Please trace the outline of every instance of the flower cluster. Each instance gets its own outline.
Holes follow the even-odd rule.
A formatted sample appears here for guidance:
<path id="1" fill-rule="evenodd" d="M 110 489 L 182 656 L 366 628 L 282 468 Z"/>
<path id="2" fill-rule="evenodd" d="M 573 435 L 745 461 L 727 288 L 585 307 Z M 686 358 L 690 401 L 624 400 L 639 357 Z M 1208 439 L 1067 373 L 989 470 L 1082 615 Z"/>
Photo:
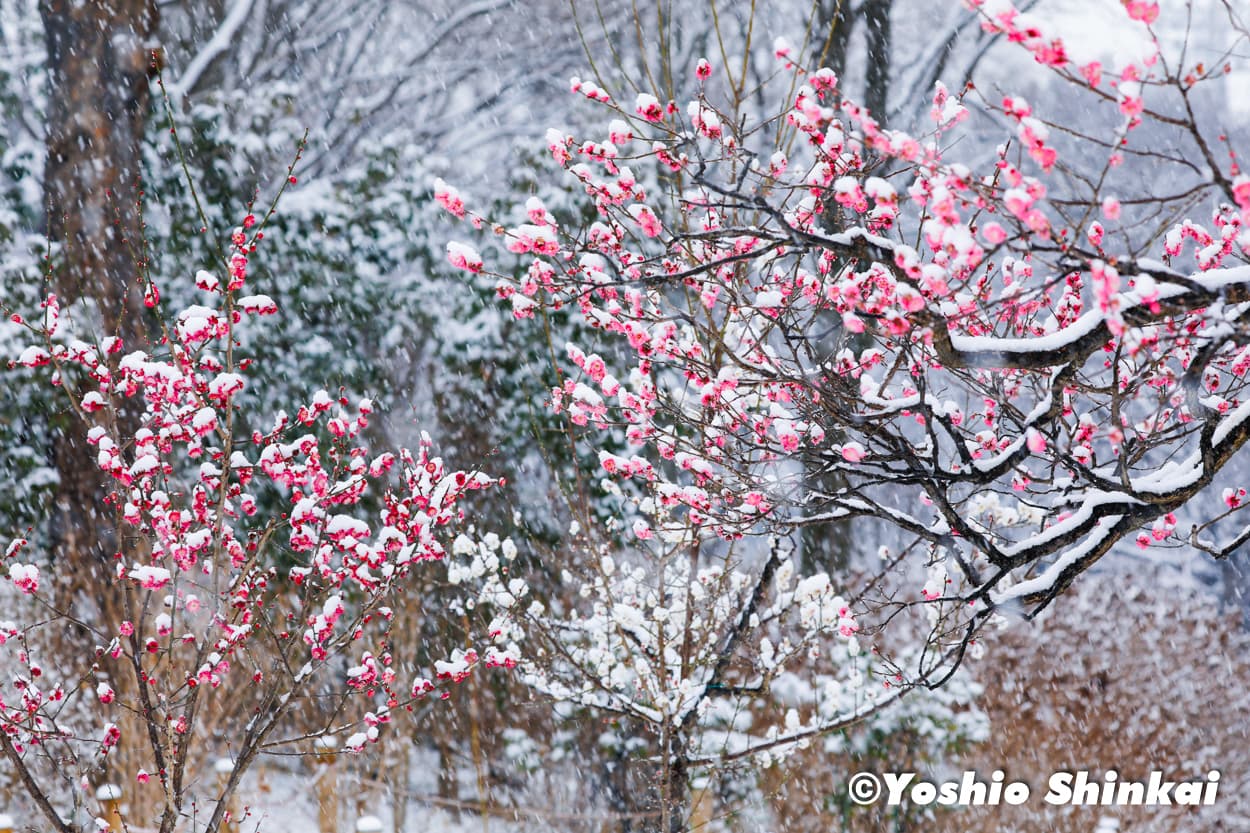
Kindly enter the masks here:
<path id="1" fill-rule="evenodd" d="M 548 134 L 548 149 L 592 202 L 598 216 L 578 229 L 545 224 L 541 240 L 522 227 L 495 226 L 527 260 L 524 279 L 463 253 L 452 260 L 466 269 L 491 272 L 519 317 L 571 306 L 629 357 L 613 367 L 578 343 L 565 348 L 577 371 L 551 391 L 551 405 L 572 422 L 624 435 L 634 454 L 600 453 L 608 479 L 629 483 L 643 521 L 632 526 L 640 540 L 671 545 L 866 515 L 888 521 L 937 547 L 959 546 L 963 566 L 957 586 L 978 616 L 1017 596 L 1044 604 L 1078 572 L 1143 526 L 1145 544 L 1178 544 L 1173 518 L 1207 486 L 1250 433 L 1243 311 L 1250 253 L 1250 182 L 1235 169 L 1200 186 L 1225 200 L 1211 209 L 1209 224 L 1190 218 L 1142 236 L 1163 246 L 1114 249 L 1137 236 L 1123 198 L 1100 187 L 1083 196 L 1083 215 L 1054 201 L 1063 149 L 1044 114 L 1018 94 L 990 104 L 1014 129 L 983 171 L 951 158 L 959 142 L 941 141 L 963 121 L 968 104 L 939 84 L 933 96 L 928 136 L 887 128 L 847 95 L 830 69 L 806 70 L 784 43 L 776 53 L 795 78 L 795 92 L 776 119 L 751 125 L 717 107 L 703 88 L 688 102 L 663 102 L 644 92 L 629 108 L 608 97 L 608 139 Z M 1155 3 L 1125 3 L 1126 27 L 1144 33 L 1140 50 L 1125 49 L 1119 64 L 1076 63 L 1063 39 L 1004 0 L 970 2 L 986 30 L 1018 44 L 1071 88 L 1114 105 L 1120 117 L 1105 140 L 1108 170 L 1124 163 L 1123 150 L 1152 111 L 1143 104 L 1148 90 L 1178 89 L 1150 27 L 1160 12 Z M 634 171 L 681 172 L 681 191 L 645 186 Z M 843 487 L 813 492 L 802 473 L 814 468 L 842 479 Z M 975 495 L 1002 490 L 990 521 Z M 1052 567 L 1016 583 L 1048 558 Z"/>
<path id="2" fill-rule="evenodd" d="M 317 391 L 292 414 L 280 412 L 263 422 L 249 406 L 252 387 L 265 384 L 259 365 L 241 354 L 240 328 L 262 326 L 279 308 L 266 294 L 244 295 L 250 261 L 264 235 L 251 213 L 230 236 L 225 280 L 205 269 L 194 277 L 203 299 L 173 315 L 143 347 L 111 335 L 94 343 L 72 336 L 55 294 L 47 297 L 41 322 L 16 319 L 36 340 L 13 363 L 31 367 L 48 366 L 84 428 L 92 462 L 103 477 L 102 503 L 120 529 L 108 576 L 129 618 L 94 623 L 103 644 L 87 670 L 57 659 L 58 674 L 45 674 L 25 644 L 41 618 L 6 629 L 0 642 L 15 649 L 19 703 L 0 698 L 0 726 L 17 750 L 57 741 L 74 748 L 90 735 L 57 718 L 66 680 L 95 676 L 93 712 L 109 724 L 84 751 L 107 756 L 123 738 L 113 721 L 121 709 L 148 714 L 156 738 L 192 733 L 204 692 L 250 684 L 275 693 L 255 718 L 276 726 L 300 692 L 313 684 L 337 687 L 386 704 L 382 712 L 365 714 L 366 740 L 375 740 L 386 711 L 434 689 L 426 680 L 400 686 L 389 646 L 391 611 L 408 587 L 406 579 L 422 562 L 447 560 L 447 533 L 464 522 L 466 500 L 497 482 L 479 471 L 452 469 L 434 454 L 427 435 L 415 450 L 373 451 L 369 441 L 374 402 Z M 20 592 L 45 598 L 38 558 L 25 539 L 16 539 L 4 554 L 9 579 Z M 499 588 L 491 584 L 486 597 L 499 615 L 486 641 L 487 664 L 512 667 L 519 655 Z M 460 682 L 477 662 L 476 651 L 435 663 L 440 681 Z M 149 760 L 143 770 L 167 782 L 171 769 Z M 147 298 L 160 313 L 159 289 L 148 280 Z M 282 661 L 261 666 L 255 657 L 268 651 Z M 123 687 L 116 680 L 128 670 L 138 674 Z M 149 736 L 145 729 L 133 741 L 142 745 Z"/>

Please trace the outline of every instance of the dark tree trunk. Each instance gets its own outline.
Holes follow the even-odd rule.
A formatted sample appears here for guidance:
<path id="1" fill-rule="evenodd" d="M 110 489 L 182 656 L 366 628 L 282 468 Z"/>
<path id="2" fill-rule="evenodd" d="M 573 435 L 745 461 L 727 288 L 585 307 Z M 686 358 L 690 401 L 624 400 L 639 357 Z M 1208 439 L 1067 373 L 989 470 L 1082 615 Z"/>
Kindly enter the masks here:
<path id="1" fill-rule="evenodd" d="M 841 79 L 845 74 L 847 54 L 852 27 L 851 8 L 851 0 L 819 0 L 817 30 L 823 39 L 821 43 L 818 64 L 829 67 Z"/>
<path id="2" fill-rule="evenodd" d="M 665 833 L 686 833 L 690 816 L 690 800 L 689 775 L 684 758 L 678 753 L 674 752 L 669 764 L 661 769 L 661 777 L 665 782 L 660 785 L 662 800 L 667 806 L 662 807 L 663 817 L 668 819 L 668 829 Z"/>
<path id="3" fill-rule="evenodd" d="M 49 239 L 60 246 L 53 273 L 53 288 L 66 306 L 83 300 L 74 314 L 81 318 L 94 306 L 98 327 L 127 338 L 127 349 L 136 349 L 143 305 L 139 278 L 142 234 L 137 204 L 144 126 L 150 105 L 149 80 L 150 52 L 157 16 L 154 0 L 114 0 L 108 3 L 42 0 L 40 10 L 45 30 L 50 87 L 46 129 L 47 152 L 44 183 Z M 102 481 L 85 440 L 85 429 L 72 415 L 54 426 L 52 455 L 60 480 L 53 511 L 52 535 L 56 557 L 65 560 L 77 582 L 100 576 L 118 547 L 115 531 L 101 510 Z"/>
<path id="4" fill-rule="evenodd" d="M 136 205 L 144 128 L 150 105 L 149 76 L 158 14 L 154 0 L 112 0 L 106 3 L 69 0 L 41 0 L 40 9 L 45 30 L 50 81 L 44 190 L 49 217 L 48 236 L 65 247 L 56 270 L 56 289 L 68 302 L 87 297 L 99 304 L 105 327 L 115 331 L 123 321 L 133 321 L 139 304 L 137 254 L 141 235 Z"/>
<path id="5" fill-rule="evenodd" d="M 143 246 L 138 203 L 143 135 L 150 105 L 149 72 L 158 16 L 155 0 L 41 0 L 39 8 L 45 32 L 49 81 L 44 186 L 48 238 L 60 248 L 53 265 L 52 288 L 77 321 L 125 338 L 127 349 L 141 349 L 142 291 L 139 281 Z M 107 488 L 86 439 L 86 427 L 68 411 L 51 417 L 51 457 L 60 478 L 49 519 L 57 605 L 74 610 L 108 630 L 126 617 L 126 596 L 111 578 L 115 557 L 123 544 L 103 500 Z M 130 824 L 147 826 L 152 805 L 134 785 L 134 771 L 148 763 L 151 753 L 140 718 L 131 714 L 120 726 L 123 736 L 115 755 L 120 772 L 109 775 L 127 786 Z M 119 692 L 131 692 L 137 684 L 133 671 L 116 662 L 106 669 Z M 66 650 L 90 650 L 96 640 L 87 633 L 65 633 Z"/>
<path id="6" fill-rule="evenodd" d="M 878 123 L 884 126 L 886 122 L 890 81 L 892 37 L 890 14 L 893 0 L 865 0 L 853 15 L 852 0 L 819 0 L 817 8 L 817 30 L 821 38 L 818 49 L 818 63 L 833 70 L 844 83 L 849 80 L 847 64 L 851 38 L 857 23 L 862 25 L 865 41 L 864 92 L 863 103 Z"/>
<path id="7" fill-rule="evenodd" d="M 684 803 L 686 790 L 683 784 L 678 786 L 673 783 L 685 776 L 676 776 L 673 768 L 664 766 L 661 744 L 657 742 L 654 746 L 648 745 L 647 752 L 641 756 L 638 750 L 628 751 L 620 745 L 598 748 L 594 768 L 589 770 L 584 789 L 589 801 L 596 803 L 601 801 L 607 812 L 607 817 L 600 827 L 601 833 L 672 833 L 662 822 L 666 816 L 672 821 L 685 819 Z M 618 729 L 626 737 L 647 735 L 648 729 L 623 720 Z M 597 737 L 582 740 L 593 750 L 597 745 Z"/>
<path id="8" fill-rule="evenodd" d="M 865 105 L 880 125 L 885 126 L 887 116 L 891 58 L 891 24 L 890 15 L 892 0 L 864 0 L 863 13 L 866 32 L 867 63 L 865 85 Z"/>

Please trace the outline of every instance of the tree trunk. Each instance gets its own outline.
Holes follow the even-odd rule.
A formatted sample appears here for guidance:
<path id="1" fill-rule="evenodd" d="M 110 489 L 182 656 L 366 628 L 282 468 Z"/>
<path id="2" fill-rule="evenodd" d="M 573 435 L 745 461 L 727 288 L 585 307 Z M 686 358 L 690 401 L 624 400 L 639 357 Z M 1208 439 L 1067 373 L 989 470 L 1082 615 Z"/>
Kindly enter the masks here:
<path id="1" fill-rule="evenodd" d="M 459 798 L 459 786 L 458 779 L 451 741 L 447 736 L 447 729 L 441 722 L 435 729 L 435 741 L 439 759 L 438 768 L 437 790 L 439 798 L 449 802 L 457 802 Z M 450 812 L 453 817 L 458 817 L 460 812 L 458 807 L 448 804 Z"/>
<path id="2" fill-rule="evenodd" d="M 150 105 L 149 74 L 158 16 L 155 0 L 113 0 L 109 3 L 42 0 L 40 10 L 45 30 L 50 81 L 44 194 L 49 213 L 48 237 L 65 247 L 55 274 L 56 289 L 66 302 L 89 298 L 99 305 L 103 324 L 113 332 L 124 322 L 136 333 L 141 300 L 137 277 L 141 233 L 137 203 L 144 128 Z"/>
<path id="3" fill-rule="evenodd" d="M 46 130 L 45 202 L 48 212 L 48 238 L 61 247 L 52 272 L 53 287 L 64 307 L 75 303 L 74 316 L 128 339 L 128 349 L 136 349 L 143 308 L 139 278 L 142 229 L 137 205 L 144 124 L 149 108 L 148 49 L 157 19 L 153 0 L 118 0 L 108 3 L 41 0 L 40 9 L 45 29 L 50 86 Z M 93 463 L 94 455 L 85 441 L 86 428 L 71 413 L 54 419 L 52 456 L 59 476 L 51 527 L 53 551 L 66 567 L 56 572 L 71 584 L 59 588 L 58 603 L 79 604 L 78 589 L 104 587 L 120 542 L 102 503 L 105 482 Z"/>
<path id="4" fill-rule="evenodd" d="M 41 0 L 39 8 L 45 31 L 49 80 L 44 187 L 48 239 L 60 247 L 53 266 L 52 286 L 64 306 L 75 305 L 72 315 L 93 330 L 122 335 L 129 349 L 140 348 L 142 290 L 139 283 L 142 232 L 138 200 L 144 126 L 150 108 L 149 68 L 158 15 L 155 0 L 112 0 L 106 3 L 75 0 Z M 114 557 L 123 546 L 103 499 L 107 489 L 86 439 L 87 426 L 68 412 L 51 417 L 51 457 L 60 478 L 49 519 L 56 604 L 113 631 L 124 614 L 127 602 L 112 578 Z M 129 825 L 149 825 L 156 790 L 135 785 L 134 772 L 152 758 L 139 718 L 124 721 L 122 741 L 115 752 L 118 782 L 128 784 Z M 131 694 L 134 672 L 117 663 L 107 669 L 120 696 Z M 67 650 L 89 651 L 96 641 L 88 633 L 64 633 Z"/>
<path id="5" fill-rule="evenodd" d="M 881 127 L 886 127 L 891 61 L 891 24 L 890 15 L 892 0 L 865 0 L 863 11 L 866 33 L 867 63 L 865 85 L 865 105 Z"/>
<path id="6" fill-rule="evenodd" d="M 407 815 L 409 799 L 409 783 L 411 771 L 411 757 L 412 751 L 411 744 L 402 741 L 395 744 L 398 750 L 394 765 L 389 771 L 387 778 L 392 794 L 392 833 L 404 833 L 407 826 Z"/>
<path id="7" fill-rule="evenodd" d="M 817 31 L 819 35 L 818 45 L 817 64 L 831 69 L 840 79 L 844 75 L 850 36 L 852 27 L 851 8 L 851 0 L 821 0 L 817 9 Z"/>
<path id="8" fill-rule="evenodd" d="M 661 807 L 662 833 L 685 833 L 688 829 L 691 796 L 688 773 L 684 755 L 674 748 L 667 752 L 667 764 L 662 763 L 660 769 L 661 782 L 659 788 Z"/>

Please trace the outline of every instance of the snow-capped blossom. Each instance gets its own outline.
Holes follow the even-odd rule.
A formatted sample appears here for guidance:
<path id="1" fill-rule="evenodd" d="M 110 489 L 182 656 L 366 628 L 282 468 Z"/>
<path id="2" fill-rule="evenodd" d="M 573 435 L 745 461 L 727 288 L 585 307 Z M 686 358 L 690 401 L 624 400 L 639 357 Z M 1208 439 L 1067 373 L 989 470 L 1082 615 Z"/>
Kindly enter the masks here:
<path id="1" fill-rule="evenodd" d="M 101 754 L 107 755 L 118 742 L 121 737 L 121 730 L 113 723 L 108 723 L 104 728 L 103 736 L 101 740 Z M 105 799 L 114 799 L 120 797 L 120 790 L 115 787 L 112 791 L 107 791 L 103 788 L 97 792 L 97 795 L 104 794 Z"/>
<path id="2" fill-rule="evenodd" d="M 250 314 L 267 315 L 277 314 L 278 308 L 276 304 L 268 295 L 252 295 L 241 297 L 236 301 L 237 307 Z"/>
<path id="3" fill-rule="evenodd" d="M 1118 220 L 1121 215 L 1121 205 L 1119 200 L 1114 197 L 1108 196 L 1103 199 L 1101 205 L 1102 215 L 1108 220 Z"/>
<path id="4" fill-rule="evenodd" d="M 503 651 L 493 647 L 487 650 L 483 663 L 488 668 L 499 668 L 512 669 L 517 667 L 520 662 L 520 658 L 518 650 L 513 646 Z"/>
<path id="5" fill-rule="evenodd" d="M 1102 245 L 1104 234 L 1104 229 L 1100 222 L 1095 221 L 1091 223 L 1087 232 L 1087 236 L 1091 244 L 1098 248 Z"/>
<path id="6" fill-rule="evenodd" d="M 872 198 L 878 207 L 887 205 L 897 208 L 898 200 L 898 194 L 892 185 L 887 181 L 879 177 L 873 176 L 864 180 L 863 191 L 868 197 Z"/>
<path id="7" fill-rule="evenodd" d="M 580 94 L 591 100 L 606 104 L 611 102 L 611 98 L 609 94 L 595 83 L 589 81 L 585 81 L 575 76 L 570 81 L 570 91 L 576 93 Z"/>
<path id="8" fill-rule="evenodd" d="M 930 118 L 940 127 L 948 127 L 967 119 L 968 111 L 957 98 L 950 96 L 946 86 L 940 81 L 935 84 L 933 105 L 930 111 Z"/>
<path id="9" fill-rule="evenodd" d="M 228 326 L 217 310 L 198 305 L 193 305 L 182 311 L 178 316 L 177 331 L 179 337 L 184 343 L 191 344 L 217 338 L 225 334 Z"/>
<path id="10" fill-rule="evenodd" d="M 763 291 L 757 293 L 755 297 L 755 306 L 760 309 L 768 311 L 775 315 L 777 310 L 783 305 L 784 301 L 783 295 L 780 291 L 771 289 Z"/>
<path id="11" fill-rule="evenodd" d="M 600 464 L 606 472 L 612 475 L 625 470 L 626 462 L 624 458 L 604 450 L 600 450 L 599 455 Z"/>
<path id="12" fill-rule="evenodd" d="M 842 445 L 840 452 L 843 459 L 852 464 L 858 463 L 864 460 L 867 455 L 866 451 L 860 443 L 853 441 Z"/>
<path id="13" fill-rule="evenodd" d="M 162 588 L 172 579 L 171 572 L 167 569 L 150 565 L 136 565 L 126 574 L 128 578 L 140 584 L 143 588 L 153 590 Z"/>
<path id="14" fill-rule="evenodd" d="M 56 295 L 49 293 L 40 305 L 44 310 L 44 331 L 49 336 L 55 335 L 59 328 L 60 318 L 60 304 Z"/>
<path id="15" fill-rule="evenodd" d="M 359 753 L 369 743 L 377 740 L 378 732 L 376 728 L 372 727 L 364 732 L 356 732 L 349 736 L 344 743 L 344 750 L 350 753 Z"/>
<path id="16" fill-rule="evenodd" d="M 525 206 L 526 215 L 530 222 L 537 225 L 552 225 L 552 220 L 542 200 L 536 196 L 532 196 L 527 199 Z"/>
<path id="17" fill-rule="evenodd" d="M 532 252 L 543 255 L 556 254 L 559 250 L 554 228 L 549 225 L 523 224 L 507 231 L 507 248 L 514 253 L 523 253 Z"/>
<path id="18" fill-rule="evenodd" d="M 115 693 L 112 687 L 104 682 L 100 682 L 97 686 L 96 691 L 97 697 L 102 704 L 110 704 L 115 698 Z"/>
<path id="19" fill-rule="evenodd" d="M 454 241 L 447 243 L 447 260 L 454 267 L 475 273 L 480 272 L 483 266 L 481 255 L 470 245 Z"/>
<path id="20" fill-rule="evenodd" d="M 697 63 L 695 72 L 696 76 L 699 80 L 706 80 L 712 73 L 712 65 L 706 58 L 700 58 Z"/>
<path id="21" fill-rule="evenodd" d="M 1032 158 L 1041 166 L 1044 171 L 1050 171 L 1057 159 L 1057 154 L 1054 149 L 1046 145 L 1046 141 L 1049 137 L 1049 131 L 1042 122 L 1034 118 L 1026 116 L 1020 120 L 1018 135 Z"/>
<path id="22" fill-rule="evenodd" d="M 628 211 L 644 234 L 648 237 L 656 237 L 660 235 L 663 229 L 659 220 L 648 205 L 636 203 L 629 206 Z"/>
<path id="23" fill-rule="evenodd" d="M 940 561 L 935 563 L 929 568 L 926 583 L 921 591 L 922 597 L 927 601 L 934 601 L 945 595 L 947 586 L 950 581 L 944 562 Z"/>
<path id="24" fill-rule="evenodd" d="M 643 93 L 639 93 L 636 99 L 635 106 L 635 111 L 638 115 L 651 122 L 658 122 L 662 120 L 663 116 L 663 109 L 658 101 L 654 96 Z"/>
<path id="25" fill-rule="evenodd" d="M 625 121 L 618 119 L 614 119 L 609 125 L 609 141 L 618 148 L 622 148 L 630 143 L 633 139 L 633 134 L 631 129 Z"/>
<path id="26" fill-rule="evenodd" d="M 1140 117 L 1144 109 L 1144 100 L 1142 94 L 1142 84 L 1134 78 L 1121 79 L 1119 106 L 1120 112 L 1129 119 L 1128 125 L 1131 129 L 1140 123 Z"/>
<path id="27" fill-rule="evenodd" d="M 1035 203 L 1035 198 L 1031 192 L 1022 188 L 1012 188 L 1007 191 L 1004 196 L 1005 205 L 1011 213 L 1020 219 L 1024 219 Z"/>
<path id="28" fill-rule="evenodd" d="M 248 264 L 248 259 L 246 255 L 243 251 L 243 243 L 238 243 L 239 250 L 232 254 L 229 261 L 229 268 L 230 280 L 227 286 L 228 291 L 235 291 L 242 287 L 245 282 Z"/>
<path id="29" fill-rule="evenodd" d="M 687 113 L 694 128 L 709 139 L 721 139 L 723 129 L 718 115 L 710 108 L 697 101 L 692 101 L 688 106 Z"/>
<path id="30" fill-rule="evenodd" d="M 1233 179 L 1233 193 L 1235 201 L 1239 207 L 1244 211 L 1250 208 L 1250 175 L 1240 174 Z"/>
<path id="31" fill-rule="evenodd" d="M 210 292 L 218 292 L 222 289 L 220 282 L 216 275 L 205 270 L 199 270 L 195 276 L 195 284 L 199 289 Z"/>
<path id="32" fill-rule="evenodd" d="M 478 654 L 473 650 L 462 651 L 457 648 L 446 661 L 440 660 L 435 661 L 436 678 L 449 680 L 453 682 L 460 682 L 468 678 L 478 660 Z"/>
<path id="33" fill-rule="evenodd" d="M 569 148 L 573 140 L 571 136 L 554 129 L 548 129 L 546 136 L 548 145 L 548 149 L 556 163 L 562 165 L 566 165 L 571 159 Z"/>
<path id="34" fill-rule="evenodd" d="M 517 293 L 510 296 L 512 311 L 515 318 L 520 319 L 528 318 L 532 317 L 538 306 L 538 302 L 533 298 Z"/>
<path id="35" fill-rule="evenodd" d="M 225 372 L 217 374 L 208 384 L 208 394 L 211 399 L 223 403 L 230 399 L 233 395 L 244 389 L 244 380 L 242 376 L 236 373 Z"/>
<path id="36" fill-rule="evenodd" d="M 868 210 L 868 205 L 863 191 L 860 186 L 859 181 L 853 177 L 845 176 L 837 179 L 834 184 L 835 199 L 839 204 L 852 209 L 861 214 Z"/>
<path id="37" fill-rule="evenodd" d="M 1166 515 L 1157 519 L 1152 526 L 1150 536 L 1155 541 L 1162 541 L 1168 538 L 1172 533 L 1177 524 L 1177 516 L 1173 513 L 1167 513 Z"/>
<path id="38" fill-rule="evenodd" d="M 774 424 L 777 434 L 778 440 L 784 452 L 791 453 L 797 451 L 802 442 L 802 438 L 794 423 L 788 420 L 777 420 Z"/>
<path id="39" fill-rule="evenodd" d="M 38 591 L 40 575 L 38 566 L 31 564 L 14 563 L 9 565 L 8 576 L 15 586 L 25 594 L 32 594 Z"/>
<path id="40" fill-rule="evenodd" d="M 197 411 L 192 419 L 192 426 L 196 434 L 202 436 L 210 433 L 216 429 L 218 424 L 216 411 L 212 408 L 205 407 Z"/>
<path id="41" fill-rule="evenodd" d="M 1091 266 L 1091 275 L 1093 280 L 1095 297 L 1113 333 L 1119 335 L 1123 330 L 1123 320 L 1120 313 L 1121 299 L 1119 294 L 1120 286 L 1120 277 L 1117 270 L 1101 261 L 1095 261 Z"/>
<path id="42" fill-rule="evenodd" d="M 51 356 L 47 351 L 40 347 L 34 346 L 29 346 L 24 349 L 17 360 L 17 364 L 27 367 L 37 367 L 45 365 L 50 361 Z"/>
<path id="43" fill-rule="evenodd" d="M 458 190 L 447 184 L 442 178 L 435 178 L 434 183 L 434 192 L 435 200 L 447 211 L 457 217 L 463 218 L 466 214 L 465 204 L 461 195 Z"/>
<path id="44" fill-rule="evenodd" d="M 1018 96 L 1007 95 L 1002 99 L 1002 107 L 1005 114 L 1018 120 L 1032 115 L 1032 108 L 1026 100 Z"/>
<path id="45" fill-rule="evenodd" d="M 1132 282 L 1133 288 L 1139 300 L 1144 303 L 1153 313 L 1157 313 L 1162 309 L 1159 302 L 1160 292 L 1159 285 L 1150 275 L 1142 273 L 1135 276 Z"/>
<path id="46" fill-rule="evenodd" d="M 1029 450 L 1035 454 L 1041 454 L 1045 452 L 1047 448 L 1047 442 L 1044 436 L 1034 428 L 1029 428 L 1026 432 L 1026 444 Z"/>

